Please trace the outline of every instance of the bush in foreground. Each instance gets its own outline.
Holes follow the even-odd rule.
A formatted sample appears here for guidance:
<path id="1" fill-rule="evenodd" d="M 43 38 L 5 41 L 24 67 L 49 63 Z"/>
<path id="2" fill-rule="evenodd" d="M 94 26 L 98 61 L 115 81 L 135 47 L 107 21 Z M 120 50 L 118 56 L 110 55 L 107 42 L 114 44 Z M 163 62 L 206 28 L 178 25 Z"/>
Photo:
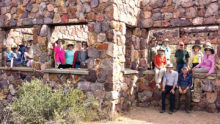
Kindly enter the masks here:
<path id="1" fill-rule="evenodd" d="M 93 98 L 87 98 L 80 90 L 76 89 L 71 89 L 71 88 L 67 90 L 59 89 L 53 89 L 49 86 L 47 84 L 43 84 L 41 80 L 35 80 L 30 83 L 24 83 L 23 86 L 18 89 L 18 97 L 9 107 L 12 113 L 12 118 L 15 122 L 16 123 L 46 123 L 50 121 L 62 123 L 74 123 L 78 122 L 82 120 L 97 120 L 101 116 L 101 112 L 98 111 L 99 105 L 97 101 Z"/>

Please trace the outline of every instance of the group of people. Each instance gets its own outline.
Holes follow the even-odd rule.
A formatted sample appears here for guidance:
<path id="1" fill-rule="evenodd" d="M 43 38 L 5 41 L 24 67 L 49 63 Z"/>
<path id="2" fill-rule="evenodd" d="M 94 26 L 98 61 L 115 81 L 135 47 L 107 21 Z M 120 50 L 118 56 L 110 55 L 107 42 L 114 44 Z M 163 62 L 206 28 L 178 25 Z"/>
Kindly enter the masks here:
<path id="1" fill-rule="evenodd" d="M 18 45 L 14 44 L 10 47 L 6 48 L 6 47 L 3 49 L 4 53 L 4 65 L 7 66 L 13 67 L 14 66 L 28 66 L 28 67 L 32 66 L 33 58 L 33 53 L 32 40 L 26 41 L 22 40 L 22 43 Z"/>
<path id="2" fill-rule="evenodd" d="M 88 54 L 88 47 L 87 42 L 82 42 L 81 47 L 79 44 L 78 49 L 79 50 L 74 50 L 74 46 L 76 46 L 71 42 L 69 41 L 67 44 L 67 48 L 65 51 L 64 46 L 65 41 L 61 39 L 57 40 L 56 43 L 57 44 L 54 48 L 54 55 L 55 67 L 58 68 L 85 68 L 87 67 L 88 59 L 89 59 Z"/>
<path id="3" fill-rule="evenodd" d="M 170 93 L 170 103 L 169 114 L 173 114 L 172 113 L 180 108 L 180 96 L 184 95 L 186 96 L 185 103 L 185 109 L 188 114 L 190 112 L 191 96 L 191 89 L 193 84 L 192 81 L 192 72 L 196 72 L 205 73 L 206 77 L 213 73 L 215 69 L 215 61 L 216 63 L 215 55 L 215 51 L 212 45 L 208 42 L 203 46 L 204 52 L 204 53 L 201 52 L 202 48 L 200 45 L 200 41 L 196 40 L 194 45 L 192 48 L 193 50 L 191 54 L 188 52 L 186 47 L 184 47 L 185 43 L 181 41 L 178 43 L 178 47 L 175 53 L 176 63 L 177 64 L 176 69 L 178 71 L 175 71 L 173 65 L 170 60 L 171 56 L 171 50 L 169 46 L 169 39 L 164 39 L 163 44 L 158 45 L 157 42 L 156 38 L 152 38 L 151 43 L 148 54 L 149 55 L 148 62 L 151 63 L 150 68 L 155 70 L 155 78 L 156 86 L 160 89 L 162 90 L 162 108 L 160 112 L 163 113 L 165 112 L 165 98 L 166 94 Z"/>

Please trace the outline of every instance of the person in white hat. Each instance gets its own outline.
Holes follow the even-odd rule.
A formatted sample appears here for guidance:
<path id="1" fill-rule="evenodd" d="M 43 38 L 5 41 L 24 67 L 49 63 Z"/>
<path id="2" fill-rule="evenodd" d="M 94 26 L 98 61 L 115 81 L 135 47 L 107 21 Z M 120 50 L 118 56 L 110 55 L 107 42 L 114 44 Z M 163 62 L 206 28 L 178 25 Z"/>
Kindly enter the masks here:
<path id="1" fill-rule="evenodd" d="M 160 47 L 157 52 L 159 53 L 155 56 L 154 62 L 155 66 L 155 79 L 156 85 L 159 89 L 160 87 L 160 83 L 161 85 L 162 78 L 166 70 L 167 60 L 166 61 L 166 56 L 164 56 L 164 52 L 165 50 L 161 47 Z"/>
<path id="2" fill-rule="evenodd" d="M 168 94 L 169 92 L 170 96 L 170 105 L 169 114 L 172 114 L 174 110 L 175 96 L 175 90 L 178 80 L 178 72 L 174 71 L 173 69 L 173 65 L 172 63 L 168 63 L 167 67 L 167 71 L 165 73 L 163 78 L 162 89 L 162 108 L 160 112 L 160 113 L 164 113 L 165 111 L 165 100 L 166 94 Z"/>
<path id="3" fill-rule="evenodd" d="M 72 67 L 73 63 L 75 50 L 74 51 L 74 46 L 73 42 L 69 41 L 67 45 L 67 50 L 65 50 L 65 54 L 66 64 L 66 68 L 72 68 L 73 66 Z"/>
<path id="4" fill-rule="evenodd" d="M 216 59 L 214 53 L 215 55 L 215 51 L 213 47 L 209 46 L 210 47 L 205 48 L 206 55 L 204 57 L 201 63 L 197 65 L 197 66 L 193 68 L 193 71 L 199 73 L 206 73 L 205 75 L 206 77 L 213 73 L 215 71 L 215 67 Z"/>
<path id="5" fill-rule="evenodd" d="M 16 44 L 15 43 L 12 47 L 11 61 L 11 67 L 16 66 L 18 66 L 22 64 L 21 58 L 22 60 L 21 52 L 18 51 L 18 48 Z"/>
<path id="6" fill-rule="evenodd" d="M 166 49 L 165 50 L 165 53 L 164 53 L 168 62 L 170 61 L 171 51 L 170 47 L 168 46 L 170 41 L 169 40 L 167 37 L 163 42 L 162 48 Z"/>

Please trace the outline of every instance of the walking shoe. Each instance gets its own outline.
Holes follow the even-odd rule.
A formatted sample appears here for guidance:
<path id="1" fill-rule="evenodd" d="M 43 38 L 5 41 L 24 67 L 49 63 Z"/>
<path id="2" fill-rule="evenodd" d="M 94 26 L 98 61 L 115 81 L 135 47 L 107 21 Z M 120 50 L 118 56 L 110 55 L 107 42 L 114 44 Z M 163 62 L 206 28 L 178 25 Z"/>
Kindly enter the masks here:
<path id="1" fill-rule="evenodd" d="M 160 110 L 160 113 L 164 113 L 166 111 L 164 110 Z"/>
<path id="2" fill-rule="evenodd" d="M 173 114 L 173 111 L 169 111 L 168 114 Z"/>
<path id="3" fill-rule="evenodd" d="M 186 113 L 189 114 L 191 112 L 188 110 L 186 110 Z"/>

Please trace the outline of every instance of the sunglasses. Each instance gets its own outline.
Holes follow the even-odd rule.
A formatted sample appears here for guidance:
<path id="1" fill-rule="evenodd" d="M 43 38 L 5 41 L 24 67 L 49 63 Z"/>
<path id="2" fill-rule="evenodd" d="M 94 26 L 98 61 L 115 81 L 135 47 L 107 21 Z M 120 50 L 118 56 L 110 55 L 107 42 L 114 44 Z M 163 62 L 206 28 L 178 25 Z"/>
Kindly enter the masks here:
<path id="1" fill-rule="evenodd" d="M 180 46 L 185 46 L 181 44 Z"/>

